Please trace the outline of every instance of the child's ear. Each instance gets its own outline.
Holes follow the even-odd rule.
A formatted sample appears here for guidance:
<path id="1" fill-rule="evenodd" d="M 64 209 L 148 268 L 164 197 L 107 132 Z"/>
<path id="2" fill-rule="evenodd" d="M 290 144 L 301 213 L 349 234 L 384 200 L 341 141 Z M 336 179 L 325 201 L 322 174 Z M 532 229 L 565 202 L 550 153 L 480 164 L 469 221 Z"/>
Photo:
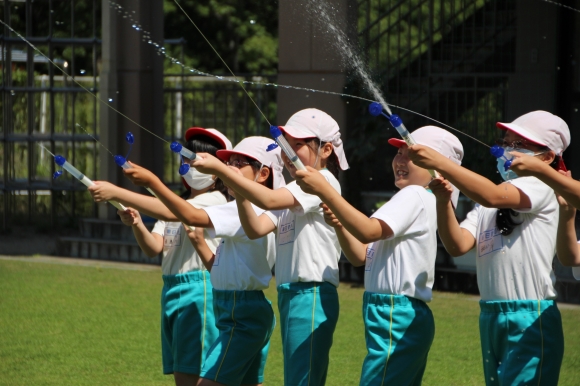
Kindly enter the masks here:
<path id="1" fill-rule="evenodd" d="M 550 150 L 543 154 L 542 160 L 546 163 L 551 164 L 554 160 L 556 156 L 554 151 Z"/>
<path id="2" fill-rule="evenodd" d="M 333 145 L 329 142 L 328 142 L 324 144 L 321 149 L 321 155 L 320 153 L 321 158 L 325 159 L 329 157 L 332 154 L 333 150 Z"/>
<path id="3" fill-rule="evenodd" d="M 262 167 L 262 168 L 260 171 L 260 175 L 257 182 L 262 182 L 267 181 L 269 177 L 271 172 L 270 168 L 266 167 Z"/>

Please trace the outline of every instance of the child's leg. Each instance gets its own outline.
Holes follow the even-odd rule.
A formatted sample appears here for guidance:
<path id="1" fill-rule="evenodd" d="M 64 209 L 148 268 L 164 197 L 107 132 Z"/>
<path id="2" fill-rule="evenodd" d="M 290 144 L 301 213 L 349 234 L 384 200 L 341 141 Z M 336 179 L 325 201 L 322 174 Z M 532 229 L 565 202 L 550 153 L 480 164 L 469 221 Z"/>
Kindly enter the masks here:
<path id="1" fill-rule="evenodd" d="M 279 304 L 284 360 L 284 385 L 308 385 L 313 386 L 325 384 L 329 360 L 329 352 L 332 345 L 333 334 L 337 323 L 339 311 L 338 295 L 335 287 L 331 283 L 304 282 L 282 284 L 278 286 Z"/>
<path id="2" fill-rule="evenodd" d="M 265 297 L 262 291 L 234 291 L 214 290 L 214 308 L 219 332 L 219 336 L 210 349 L 202 370 L 200 374 L 200 384 L 216 384 L 237 385 L 241 384 L 249 370 L 253 368 L 255 358 L 260 356 L 272 333 L 272 328 L 274 321 L 274 314 L 270 303 Z M 259 383 L 262 379 L 256 379 L 253 383 Z"/>
<path id="3" fill-rule="evenodd" d="M 199 378 L 199 376 L 197 375 L 174 372 L 174 378 L 176 386 L 196 386 L 198 382 Z"/>
<path id="4" fill-rule="evenodd" d="M 432 313 L 428 306 L 422 301 L 401 295 L 390 295 L 365 292 L 363 304 L 363 314 L 367 347 L 367 355 L 364 361 L 361 376 L 360 385 L 420 385 L 426 365 L 428 355 L 434 336 L 435 328 Z"/>
<path id="5" fill-rule="evenodd" d="M 264 379 L 264 372 L 269 350 L 271 336 L 275 327 L 275 319 L 273 316 L 270 332 L 268 339 L 264 344 L 261 350 L 255 357 L 253 363 L 249 367 L 247 372 L 242 381 L 242 385 L 258 385 L 263 383 Z"/>
<path id="6" fill-rule="evenodd" d="M 491 350 L 483 351 L 484 369 L 487 384 L 521 384 L 554 385 L 558 383 L 559 374 L 563 356 L 564 344 L 561 317 L 555 302 L 551 300 L 527 300 L 523 301 L 480 302 L 482 313 L 480 320 L 481 335 L 483 341 L 485 332 L 494 334 L 486 339 L 493 342 Z"/>

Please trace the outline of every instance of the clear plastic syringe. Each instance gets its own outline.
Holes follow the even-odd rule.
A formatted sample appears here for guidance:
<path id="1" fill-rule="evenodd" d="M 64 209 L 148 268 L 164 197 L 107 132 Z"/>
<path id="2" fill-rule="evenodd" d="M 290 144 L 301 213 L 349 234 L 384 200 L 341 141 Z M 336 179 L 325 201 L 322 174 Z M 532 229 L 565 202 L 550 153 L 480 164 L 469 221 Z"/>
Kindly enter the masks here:
<path id="1" fill-rule="evenodd" d="M 280 147 L 296 168 L 298 170 L 307 170 L 303 164 L 285 138 L 282 133 L 278 126 L 270 126 L 270 132 L 272 136 L 276 142 Z"/>
<path id="2" fill-rule="evenodd" d="M 373 102 L 369 107 L 369 111 L 371 115 L 375 116 L 382 115 L 386 117 L 390 122 L 392 126 L 396 129 L 399 134 L 408 146 L 412 146 L 416 144 L 416 143 L 411 135 L 404 125 L 401 118 L 397 114 L 388 115 L 384 113 L 381 104 L 377 102 Z M 434 170 L 427 170 L 431 175 L 434 178 L 438 177 L 438 173 Z"/>
<path id="3" fill-rule="evenodd" d="M 119 155 L 114 156 L 114 157 L 116 164 L 124 169 L 128 169 L 132 168 L 132 167 L 123 156 Z M 149 188 L 145 188 L 154 196 L 157 197 L 153 191 Z"/>
<path id="4" fill-rule="evenodd" d="M 55 155 L 54 158 L 56 164 L 60 166 L 67 171 L 82 183 L 88 187 L 95 185 L 95 183 L 90 179 L 69 163 L 66 161 L 65 157 L 59 155 Z M 115 207 L 120 210 L 126 210 L 126 207 L 116 201 L 112 200 L 107 202 L 111 203 Z M 57 178 L 63 172 L 56 172 L 54 178 Z"/>

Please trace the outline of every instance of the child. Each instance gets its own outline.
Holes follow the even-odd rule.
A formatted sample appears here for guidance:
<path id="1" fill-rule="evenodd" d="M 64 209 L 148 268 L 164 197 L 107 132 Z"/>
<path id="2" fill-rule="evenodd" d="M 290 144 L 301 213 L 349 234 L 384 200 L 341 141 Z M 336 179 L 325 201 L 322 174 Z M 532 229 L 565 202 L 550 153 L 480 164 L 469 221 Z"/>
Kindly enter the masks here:
<path id="1" fill-rule="evenodd" d="M 275 271 L 278 290 L 278 304 L 280 312 L 282 340 L 284 355 L 284 377 L 286 385 L 321 385 L 325 383 L 329 360 L 329 354 L 339 311 L 338 295 L 336 288 L 339 284 L 338 263 L 340 256 L 340 246 L 335 232 L 324 220 L 318 197 L 305 193 L 293 182 L 283 189 L 278 189 L 273 192 L 238 176 L 211 157 L 205 157 L 195 161 L 194 165 L 204 172 L 215 174 L 236 191 L 238 208 L 245 231 L 251 238 L 260 237 L 276 229 L 278 237 L 277 258 Z M 348 168 L 342 145 L 338 124 L 328 114 L 316 109 L 305 109 L 294 114 L 285 126 L 280 128 L 302 162 L 319 170 L 336 191 L 340 192 L 340 186 L 336 177 L 339 167 L 343 170 Z M 280 210 L 259 215 L 251 209 L 250 204 L 240 196 L 267 210 Z M 287 157 L 282 154 L 286 168 L 294 178 L 296 170 Z"/>
<path id="2" fill-rule="evenodd" d="M 555 253 L 558 218 L 558 203 L 551 188 L 534 177 L 514 178 L 504 170 L 502 159 L 498 159 L 498 170 L 507 182 L 498 185 L 479 175 L 461 167 L 423 146 L 412 146 L 409 157 L 419 166 L 437 170 L 477 204 L 462 223 L 458 224 L 449 201 L 448 182 L 442 178 L 435 179 L 430 185 L 436 196 L 439 235 L 451 256 L 460 256 L 476 246 L 477 250 L 477 276 L 481 299 L 480 330 L 485 380 L 488 385 L 511 384 L 557 384 L 563 355 L 563 337 L 561 317 L 554 299 L 556 295 L 552 262 Z M 508 153 L 514 150 L 529 153 L 547 164 L 552 164 L 556 154 L 561 154 L 571 141 L 567 125 L 559 118 L 543 111 L 534 111 L 520 117 L 510 124 L 498 123 L 500 129 L 505 130 L 504 149 Z"/>
<path id="3" fill-rule="evenodd" d="M 434 337 L 435 328 L 432 313 L 426 303 L 431 301 L 437 247 L 435 197 L 425 186 L 432 180 L 429 172 L 416 166 L 408 159 L 408 148 L 404 141 L 392 138 L 388 142 L 399 149 L 392 162 L 396 185 L 400 190 L 369 218 L 354 208 L 339 195 L 312 169 L 297 172 L 298 182 L 303 189 L 319 196 L 327 208 L 326 213 L 334 223 L 345 254 L 354 265 L 365 265 L 365 290 L 363 304 L 363 314 L 367 347 L 367 355 L 363 363 L 360 385 L 399 385 L 420 384 L 426 367 L 428 353 Z M 436 150 L 456 164 L 460 164 L 463 156 L 462 143 L 452 134 L 435 126 L 426 126 L 413 131 L 413 137 L 418 143 Z M 453 196 L 456 205 L 458 192 Z"/>
<path id="4" fill-rule="evenodd" d="M 262 383 L 265 364 L 269 347 L 269 342 L 275 323 L 274 314 L 270 303 L 263 294 L 263 289 L 268 288 L 275 259 L 275 236 L 272 232 L 254 241 L 247 237 L 242 227 L 235 202 L 201 209 L 191 207 L 178 198 L 150 172 L 136 166 L 124 172 L 135 184 L 150 187 L 164 204 L 184 223 L 205 228 L 210 237 L 221 237 L 222 242 L 212 258 L 211 279 L 214 290 L 214 306 L 219 336 L 210 349 L 200 375 L 201 379 L 199 385 L 245 385 Z M 279 149 L 268 152 L 267 147 L 272 144 L 272 140 L 264 137 L 250 137 L 243 140 L 231 151 L 217 151 L 219 159 L 227 160 L 233 173 L 263 186 L 270 192 L 285 185 L 282 173 L 283 168 Z M 262 215 L 263 210 L 253 206 L 256 215 Z M 207 153 L 198 153 L 198 157 L 210 157 Z"/>
<path id="5" fill-rule="evenodd" d="M 181 224 L 177 218 L 172 219 L 167 215 L 156 216 L 168 211 L 157 199 L 137 194 L 104 182 L 99 182 L 89 190 L 98 202 L 105 196 L 111 196 L 129 206 L 127 210 L 118 212 L 124 224 L 132 227 L 136 239 L 142 250 L 150 257 L 154 257 L 163 251 L 162 268 L 164 286 L 162 292 L 161 304 L 162 346 L 163 370 L 164 374 L 174 374 L 176 385 L 195 385 L 210 346 L 214 343 L 218 335 L 213 312 L 212 288 L 209 273 L 189 239 L 192 235 L 190 231 Z M 189 196 L 186 205 L 199 208 L 221 205 L 227 202 L 224 194 L 215 188 L 216 182 L 211 176 L 193 173 L 196 169 L 191 168 L 189 173 L 184 177 L 189 189 Z M 185 132 L 186 147 L 193 151 L 208 151 L 215 154 L 220 149 L 231 149 L 231 143 L 224 135 L 213 129 L 191 128 Z M 148 214 L 158 217 L 163 217 L 169 221 L 158 220 L 153 229 L 150 233 L 143 223 L 140 214 L 134 207 L 140 208 L 144 205 Z M 220 239 L 210 238 L 206 242 L 214 252 Z"/>

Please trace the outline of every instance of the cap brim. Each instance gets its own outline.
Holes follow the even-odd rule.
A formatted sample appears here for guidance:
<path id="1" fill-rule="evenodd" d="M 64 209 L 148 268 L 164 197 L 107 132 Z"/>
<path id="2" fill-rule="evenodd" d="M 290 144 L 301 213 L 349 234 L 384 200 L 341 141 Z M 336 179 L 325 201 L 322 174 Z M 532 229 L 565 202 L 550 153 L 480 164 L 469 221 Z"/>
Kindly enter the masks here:
<path id="1" fill-rule="evenodd" d="M 227 145 L 223 139 L 211 132 L 204 128 L 192 127 L 187 130 L 184 135 L 185 140 L 188 141 L 192 140 L 195 136 L 204 136 L 212 139 L 216 141 L 220 144 L 223 149 L 227 149 Z"/>
<path id="2" fill-rule="evenodd" d="M 314 133 L 303 130 L 297 127 L 291 126 L 279 126 L 279 129 L 293 138 L 298 139 L 313 138 L 317 138 L 317 137 Z"/>
<path id="3" fill-rule="evenodd" d="M 395 138 L 391 138 L 387 140 L 389 144 L 398 148 L 402 147 L 403 145 L 407 145 L 405 141 L 400 139 Z"/>
<path id="4" fill-rule="evenodd" d="M 225 162 L 229 161 L 230 156 L 235 154 L 244 156 L 249 158 L 253 160 L 257 160 L 255 157 L 247 153 L 237 151 L 229 150 L 218 150 L 216 153 L 217 157 L 221 160 Z"/>
<path id="5" fill-rule="evenodd" d="M 544 143 L 539 139 L 537 138 L 524 128 L 520 126 L 509 123 L 505 123 L 497 122 L 496 127 L 504 131 L 508 130 L 513 132 L 524 138 L 529 141 L 540 146 L 549 146 Z"/>

